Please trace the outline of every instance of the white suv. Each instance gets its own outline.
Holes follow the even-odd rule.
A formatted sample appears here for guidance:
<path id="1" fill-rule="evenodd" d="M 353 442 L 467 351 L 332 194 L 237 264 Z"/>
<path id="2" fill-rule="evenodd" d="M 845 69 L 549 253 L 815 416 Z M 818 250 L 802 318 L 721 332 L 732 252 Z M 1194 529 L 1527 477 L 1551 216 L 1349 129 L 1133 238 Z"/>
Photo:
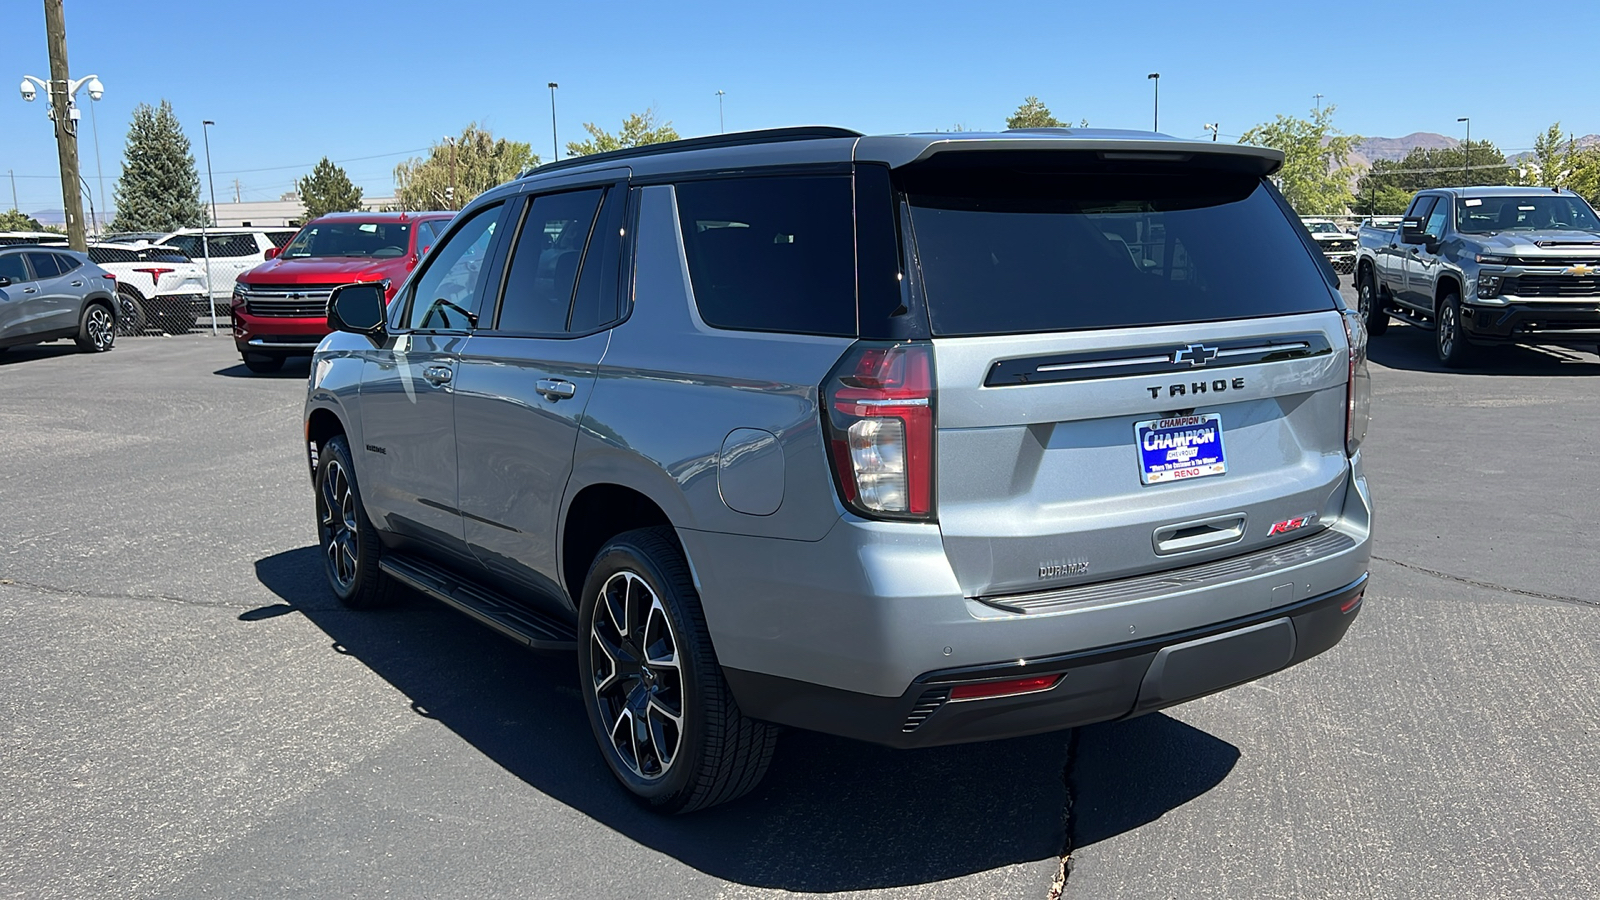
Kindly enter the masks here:
<path id="1" fill-rule="evenodd" d="M 225 315 L 230 302 L 235 279 L 244 272 L 266 261 L 266 251 L 286 245 L 299 230 L 293 227 L 274 227 L 270 228 L 221 228 L 211 229 L 185 228 L 159 239 L 153 245 L 176 248 L 204 268 L 206 264 L 206 243 L 209 241 L 210 293 L 213 304 Z"/>
<path id="2" fill-rule="evenodd" d="M 102 243 L 89 246 L 87 252 L 91 261 L 117 277 L 117 329 L 120 334 L 136 336 L 152 326 L 168 333 L 185 333 L 194 326 L 198 317 L 209 314 L 204 269 L 175 248 L 117 243 Z"/>

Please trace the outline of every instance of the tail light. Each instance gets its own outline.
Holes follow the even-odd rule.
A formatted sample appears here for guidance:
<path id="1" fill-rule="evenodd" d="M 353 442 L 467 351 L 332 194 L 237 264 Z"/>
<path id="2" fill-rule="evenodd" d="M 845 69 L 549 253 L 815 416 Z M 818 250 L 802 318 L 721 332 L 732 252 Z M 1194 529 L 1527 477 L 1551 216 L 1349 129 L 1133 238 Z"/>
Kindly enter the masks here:
<path id="1" fill-rule="evenodd" d="M 1347 393 L 1346 440 L 1347 455 L 1354 456 L 1366 436 L 1370 420 L 1371 390 L 1367 362 L 1368 338 L 1365 324 L 1356 312 L 1347 310 L 1342 317 L 1349 345 Z"/>
<path id="2" fill-rule="evenodd" d="M 162 275 L 175 271 L 174 269 L 168 268 L 136 268 L 131 271 L 150 275 L 152 282 L 152 286 L 157 286 Z"/>
<path id="3" fill-rule="evenodd" d="M 110 281 L 114 283 L 116 282 L 116 275 L 112 273 L 107 272 L 102 275 L 103 278 Z"/>
<path id="4" fill-rule="evenodd" d="M 877 344 L 855 343 L 829 376 L 823 387 L 823 415 L 835 477 L 843 501 L 856 512 L 875 518 L 932 519 L 933 509 L 933 364 L 930 346 L 917 343 Z"/>

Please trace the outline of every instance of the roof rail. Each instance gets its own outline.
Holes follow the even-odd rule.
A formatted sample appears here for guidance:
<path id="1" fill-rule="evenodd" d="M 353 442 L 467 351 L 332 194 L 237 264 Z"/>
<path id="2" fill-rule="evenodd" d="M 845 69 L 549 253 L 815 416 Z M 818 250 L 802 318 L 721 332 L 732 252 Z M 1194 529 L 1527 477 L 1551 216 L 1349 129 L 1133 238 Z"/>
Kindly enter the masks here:
<path id="1" fill-rule="evenodd" d="M 831 126 L 802 126 L 712 135 L 637 146 L 618 150 L 573 157 L 528 168 L 518 174 L 519 179 L 528 175 L 583 165 L 629 159 L 672 152 L 740 146 L 789 141 L 863 137 L 862 133 L 849 129 Z"/>

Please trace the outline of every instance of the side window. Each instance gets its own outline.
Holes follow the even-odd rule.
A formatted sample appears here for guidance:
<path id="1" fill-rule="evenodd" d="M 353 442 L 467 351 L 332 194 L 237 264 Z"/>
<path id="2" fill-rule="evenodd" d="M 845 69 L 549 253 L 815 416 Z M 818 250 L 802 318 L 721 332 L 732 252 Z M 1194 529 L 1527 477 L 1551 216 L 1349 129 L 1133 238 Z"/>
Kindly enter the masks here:
<path id="1" fill-rule="evenodd" d="M 788 176 L 682 183 L 675 187 L 696 306 L 705 322 L 718 328 L 844 336 L 856 334 L 854 234 L 851 179 L 846 176 Z"/>
<path id="2" fill-rule="evenodd" d="M 432 221 L 424 221 L 417 224 L 416 239 L 416 252 L 418 256 L 424 255 L 427 251 L 437 241 L 437 233 L 436 224 Z"/>
<path id="3" fill-rule="evenodd" d="M 24 266 L 21 254 L 15 253 L 0 255 L 0 277 L 8 280 L 12 283 L 18 283 L 27 282 L 32 280 Z"/>
<path id="4" fill-rule="evenodd" d="M 1424 219 L 1428 216 L 1436 200 L 1435 196 L 1428 195 L 1415 198 L 1403 218 Z"/>
<path id="5" fill-rule="evenodd" d="M 62 274 L 66 274 L 75 270 L 81 266 L 82 262 L 75 257 L 69 256 L 62 254 L 54 254 L 57 266 Z"/>
<path id="6" fill-rule="evenodd" d="M 463 329 L 470 326 L 468 318 L 482 270 L 492 246 L 496 223 L 502 208 L 496 203 L 475 213 L 450 235 L 429 261 L 427 268 L 414 283 L 401 326 L 407 329 Z"/>
<path id="7" fill-rule="evenodd" d="M 287 245 L 295 236 L 296 232 L 292 231 L 277 231 L 267 233 L 267 236 L 274 246 L 281 248 Z"/>
<path id="8" fill-rule="evenodd" d="M 226 257 L 243 257 L 260 255 L 261 251 L 253 234 L 242 234 L 229 236 L 213 242 L 213 249 L 216 255 Z"/>
<path id="9" fill-rule="evenodd" d="M 618 295 L 619 266 L 622 241 L 623 216 L 628 196 L 626 188 L 612 188 L 606 193 L 581 271 L 568 330 L 578 334 L 592 331 L 614 322 L 621 317 Z"/>
<path id="10" fill-rule="evenodd" d="M 55 254 L 45 253 L 26 253 L 28 261 L 34 272 L 37 279 L 43 280 L 60 276 L 61 270 L 57 263 L 57 258 Z"/>
<path id="11" fill-rule="evenodd" d="M 1445 202 L 1438 202 L 1434 206 L 1426 222 L 1424 232 L 1435 238 L 1442 237 L 1450 205 Z"/>
<path id="12" fill-rule="evenodd" d="M 545 334 L 565 333 L 579 270 L 589 238 L 602 191 L 597 189 L 539 196 L 529 202 L 511 255 L 495 328 L 502 331 Z"/>

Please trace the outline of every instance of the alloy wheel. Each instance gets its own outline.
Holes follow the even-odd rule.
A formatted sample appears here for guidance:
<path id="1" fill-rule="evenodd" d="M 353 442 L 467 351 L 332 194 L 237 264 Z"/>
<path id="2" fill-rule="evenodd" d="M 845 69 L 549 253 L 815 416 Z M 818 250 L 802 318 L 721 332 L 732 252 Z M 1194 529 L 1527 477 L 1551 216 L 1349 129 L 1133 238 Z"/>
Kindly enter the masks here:
<path id="1" fill-rule="evenodd" d="M 114 325 L 111 313 L 99 305 L 95 305 L 90 310 L 87 317 L 86 330 L 92 345 L 97 351 L 103 351 L 110 348 L 114 339 Z"/>
<path id="2" fill-rule="evenodd" d="M 1369 321 L 1371 317 L 1371 312 L 1373 305 L 1373 291 L 1370 278 L 1362 278 L 1358 299 L 1358 312 L 1363 322 Z"/>
<path id="3" fill-rule="evenodd" d="M 685 713 L 683 675 L 679 665 L 677 632 L 663 604 L 651 586 L 632 571 L 621 571 L 609 578 L 601 588 L 589 635 L 592 649 L 590 671 L 595 700 L 611 746 L 626 768 L 639 778 L 654 782 L 665 776 L 675 762 L 683 739 Z"/>
<path id="4" fill-rule="evenodd" d="M 359 525 L 356 517 L 355 496 L 348 474 L 338 459 L 330 459 L 326 466 L 318 493 L 320 538 L 325 550 L 330 574 L 342 590 L 348 589 L 355 581 L 359 548 Z"/>
<path id="5" fill-rule="evenodd" d="M 1438 336 L 1438 344 L 1440 355 L 1447 358 L 1452 354 L 1455 344 L 1456 312 L 1453 306 L 1449 304 L 1445 304 L 1440 312 L 1437 324 Z"/>

